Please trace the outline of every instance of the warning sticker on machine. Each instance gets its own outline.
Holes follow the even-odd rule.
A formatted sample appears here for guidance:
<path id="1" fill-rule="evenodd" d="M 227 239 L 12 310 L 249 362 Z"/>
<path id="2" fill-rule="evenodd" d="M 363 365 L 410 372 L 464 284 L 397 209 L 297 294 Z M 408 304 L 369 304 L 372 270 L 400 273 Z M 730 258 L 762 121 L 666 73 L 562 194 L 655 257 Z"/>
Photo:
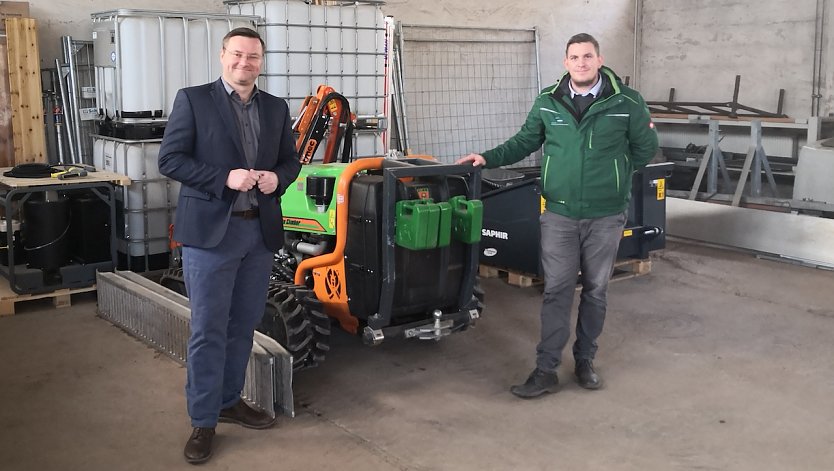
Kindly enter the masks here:
<path id="1" fill-rule="evenodd" d="M 313 219 L 301 218 L 283 217 L 283 223 L 284 229 L 295 230 L 308 230 L 312 231 L 323 232 L 324 229 L 319 222 Z"/>
<path id="2" fill-rule="evenodd" d="M 657 185 L 656 187 L 657 195 L 656 199 L 659 201 L 665 199 L 665 180 L 666 179 L 662 178 L 657 180 Z"/>

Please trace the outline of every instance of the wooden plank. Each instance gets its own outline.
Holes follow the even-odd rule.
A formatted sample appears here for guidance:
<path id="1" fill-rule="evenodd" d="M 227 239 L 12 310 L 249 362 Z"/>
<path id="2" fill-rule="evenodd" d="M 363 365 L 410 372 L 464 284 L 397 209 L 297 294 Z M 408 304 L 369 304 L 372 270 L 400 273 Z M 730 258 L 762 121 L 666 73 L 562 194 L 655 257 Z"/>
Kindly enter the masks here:
<path id="1" fill-rule="evenodd" d="M 0 38 L 0 167 L 14 166 L 14 147 L 12 127 L 12 108 L 10 92 L 8 62 L 5 29 L 5 23 L 2 19 L 13 17 L 29 17 L 29 2 L 18 2 L 0 1 Z"/>
<path id="2" fill-rule="evenodd" d="M 5 167 L 14 166 L 14 146 L 12 126 L 12 108 L 10 92 L 8 62 L 6 43 L 6 39 L 3 35 L 0 39 L 0 166 Z"/>
<path id="3" fill-rule="evenodd" d="M 30 18 L 5 18 L 7 45 L 7 52 L 12 113 L 12 126 L 14 146 L 14 163 L 47 162 L 45 132 L 43 124 L 44 115 L 43 110 L 39 56 L 36 21 Z"/>
<path id="4" fill-rule="evenodd" d="M 484 265 L 479 265 L 479 275 L 483 278 L 495 278 L 506 274 L 508 284 L 520 287 L 530 287 L 536 285 L 543 284 L 543 280 L 533 275 L 517 272 L 510 270 Z M 623 280 L 648 274 L 651 272 L 652 261 L 648 259 L 643 260 L 633 259 L 623 259 L 615 261 L 613 272 L 611 278 L 611 282 Z M 576 289 L 581 290 L 581 282 L 578 281 Z"/>
<path id="5" fill-rule="evenodd" d="M 7 316 L 15 314 L 15 307 L 16 303 L 46 298 L 51 298 L 54 308 L 62 308 L 71 306 L 71 295 L 79 293 L 95 291 L 97 286 L 93 285 L 88 287 L 74 288 L 71 289 L 67 288 L 45 293 L 33 294 L 18 294 L 11 290 L 8 282 L 4 279 L 0 281 L 0 317 Z"/>
<path id="6" fill-rule="evenodd" d="M 496 278 L 506 276 L 507 282 L 509 284 L 520 287 L 530 287 L 534 285 L 543 283 L 543 280 L 540 279 L 533 275 L 514 271 L 503 268 L 480 264 L 479 267 L 479 276 L 482 278 Z"/>
<path id="7" fill-rule="evenodd" d="M 0 1 L 0 19 L 3 19 L 11 17 L 29 17 L 29 2 L 13 1 Z"/>
<path id="8" fill-rule="evenodd" d="M 620 259 L 615 262 L 614 267 L 616 269 L 626 269 L 633 272 L 641 274 L 645 274 L 650 272 L 652 263 L 650 259 Z"/>
<path id="9" fill-rule="evenodd" d="M 88 172 L 87 176 L 81 177 L 75 177 L 70 179 L 64 180 L 49 177 L 41 178 L 17 178 L 4 176 L 3 173 L 11 169 L 9 168 L 0 168 L 0 187 L 11 188 L 24 188 L 49 185 L 61 184 L 70 185 L 80 183 L 103 182 L 110 182 L 116 185 L 127 186 L 131 184 L 130 178 L 124 175 L 113 172 L 98 170 L 94 172 Z"/>
<path id="10" fill-rule="evenodd" d="M 522 287 L 530 287 L 533 285 L 535 278 L 521 274 L 512 272 L 508 272 L 508 283 L 515 286 Z"/>
<path id="11" fill-rule="evenodd" d="M 479 276 L 482 278 L 495 278 L 499 277 L 499 271 L 497 268 L 485 265 L 479 265 Z"/>
<path id="12" fill-rule="evenodd" d="M 627 259 L 623 260 L 620 260 L 615 263 L 611 279 L 611 281 L 618 281 L 648 274 L 651 272 L 652 261 L 648 259 L 643 260 L 631 259 Z"/>

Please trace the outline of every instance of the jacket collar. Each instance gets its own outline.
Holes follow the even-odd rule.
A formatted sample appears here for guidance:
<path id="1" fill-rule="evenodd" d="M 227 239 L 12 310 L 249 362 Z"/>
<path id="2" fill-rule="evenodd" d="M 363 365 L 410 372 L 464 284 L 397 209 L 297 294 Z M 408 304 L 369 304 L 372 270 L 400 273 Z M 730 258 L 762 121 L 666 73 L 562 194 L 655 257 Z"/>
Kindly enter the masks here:
<path id="1" fill-rule="evenodd" d="M 212 84 L 210 94 L 215 104 L 223 121 L 225 129 L 233 141 L 238 152 L 238 156 L 245 164 L 245 157 L 238 127 L 237 121 L 234 116 L 234 112 L 231 107 L 230 99 L 223 82 L 220 78 Z"/>
<path id="2" fill-rule="evenodd" d="M 622 93 L 620 88 L 621 80 L 609 67 L 602 66 L 599 71 L 601 80 L 603 81 L 599 98 L 606 98 L 612 95 Z M 544 90 L 544 94 L 559 95 L 565 95 L 570 99 L 569 78 L 569 73 L 565 72 L 553 86 Z"/>
<path id="3" fill-rule="evenodd" d="M 593 115 L 596 111 L 592 110 L 593 105 L 587 109 L 583 113 L 579 113 L 571 99 L 569 83 L 569 73 L 566 72 L 554 86 L 544 91 L 544 94 L 548 94 L 568 110 L 577 123 L 581 123 L 590 110 Z M 606 100 L 611 97 L 621 93 L 619 83 L 619 79 L 611 69 L 604 66 L 600 68 L 600 76 L 602 83 L 599 94 L 596 98 L 595 102 Z"/>
<path id="4" fill-rule="evenodd" d="M 221 75 L 220 81 L 227 95 L 230 96 L 236 92 L 229 83 L 224 80 Z M 249 100 L 251 101 L 255 99 L 259 93 L 259 88 L 255 85 L 251 94 L 250 95 Z"/>
<path id="5" fill-rule="evenodd" d="M 233 141 L 238 152 L 243 168 L 249 166 L 246 162 L 237 122 L 231 107 L 229 93 L 223 80 L 220 77 L 212 86 L 210 92 L 223 120 L 226 129 Z M 256 157 L 256 166 L 262 160 L 268 147 L 267 142 L 269 135 L 270 123 L 274 123 L 275 117 L 271 114 L 273 110 L 270 106 L 262 106 L 264 101 L 261 97 L 261 92 L 256 88 L 251 98 L 258 100 L 258 112 L 261 131 L 258 146 L 258 153 Z"/>

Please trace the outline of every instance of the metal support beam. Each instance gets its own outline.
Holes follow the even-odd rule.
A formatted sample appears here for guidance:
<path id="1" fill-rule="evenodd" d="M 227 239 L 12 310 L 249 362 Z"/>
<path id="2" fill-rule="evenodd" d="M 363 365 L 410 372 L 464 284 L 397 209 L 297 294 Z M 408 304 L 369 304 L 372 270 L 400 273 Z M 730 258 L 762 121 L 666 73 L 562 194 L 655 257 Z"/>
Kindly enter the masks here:
<path id="1" fill-rule="evenodd" d="M 718 192 L 717 183 L 719 167 L 725 187 L 729 188 L 731 184 L 729 175 L 720 146 L 719 125 L 718 121 L 712 120 L 709 124 L 709 135 L 710 143 L 707 147 L 701 160 L 695 181 L 690 191 L 689 200 L 695 200 L 705 173 L 709 170 L 707 177 L 707 193 L 714 194 Z"/>
<path id="2" fill-rule="evenodd" d="M 753 120 L 751 123 L 751 141 L 732 200 L 732 206 L 739 206 L 742 194 L 748 178 L 750 176 L 750 195 L 756 197 L 761 196 L 761 172 L 763 167 L 770 186 L 774 196 L 778 198 L 778 193 L 772 171 L 766 154 L 762 145 L 762 124 L 760 120 Z"/>

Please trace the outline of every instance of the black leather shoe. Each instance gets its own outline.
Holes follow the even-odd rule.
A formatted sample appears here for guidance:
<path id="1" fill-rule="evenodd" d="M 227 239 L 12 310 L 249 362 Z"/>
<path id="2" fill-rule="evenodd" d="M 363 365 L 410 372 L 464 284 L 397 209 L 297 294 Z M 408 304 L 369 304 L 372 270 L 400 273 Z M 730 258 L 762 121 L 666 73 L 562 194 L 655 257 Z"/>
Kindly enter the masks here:
<path id="1" fill-rule="evenodd" d="M 602 386 L 602 381 L 601 379 L 594 369 L 592 360 L 588 359 L 580 359 L 576 361 L 575 373 L 579 386 L 584 388 L 593 390 L 598 389 Z"/>
<path id="2" fill-rule="evenodd" d="M 529 376 L 526 382 L 520 385 L 515 385 L 510 388 L 511 393 L 518 397 L 528 399 L 538 397 L 544 394 L 549 393 L 557 392 L 559 388 L 558 378 L 556 373 L 548 373 L 536 368 Z"/>
<path id="3" fill-rule="evenodd" d="M 184 450 L 184 455 L 187 462 L 193 464 L 199 464 L 208 461 L 212 454 L 212 442 L 215 432 L 215 428 L 207 428 L 195 427 L 186 444 Z"/>
<path id="4" fill-rule="evenodd" d="M 245 401 L 241 399 L 233 406 L 220 411 L 219 422 L 235 423 L 244 427 L 255 429 L 264 429 L 272 427 L 276 423 L 276 419 L 264 412 L 251 408 Z"/>

